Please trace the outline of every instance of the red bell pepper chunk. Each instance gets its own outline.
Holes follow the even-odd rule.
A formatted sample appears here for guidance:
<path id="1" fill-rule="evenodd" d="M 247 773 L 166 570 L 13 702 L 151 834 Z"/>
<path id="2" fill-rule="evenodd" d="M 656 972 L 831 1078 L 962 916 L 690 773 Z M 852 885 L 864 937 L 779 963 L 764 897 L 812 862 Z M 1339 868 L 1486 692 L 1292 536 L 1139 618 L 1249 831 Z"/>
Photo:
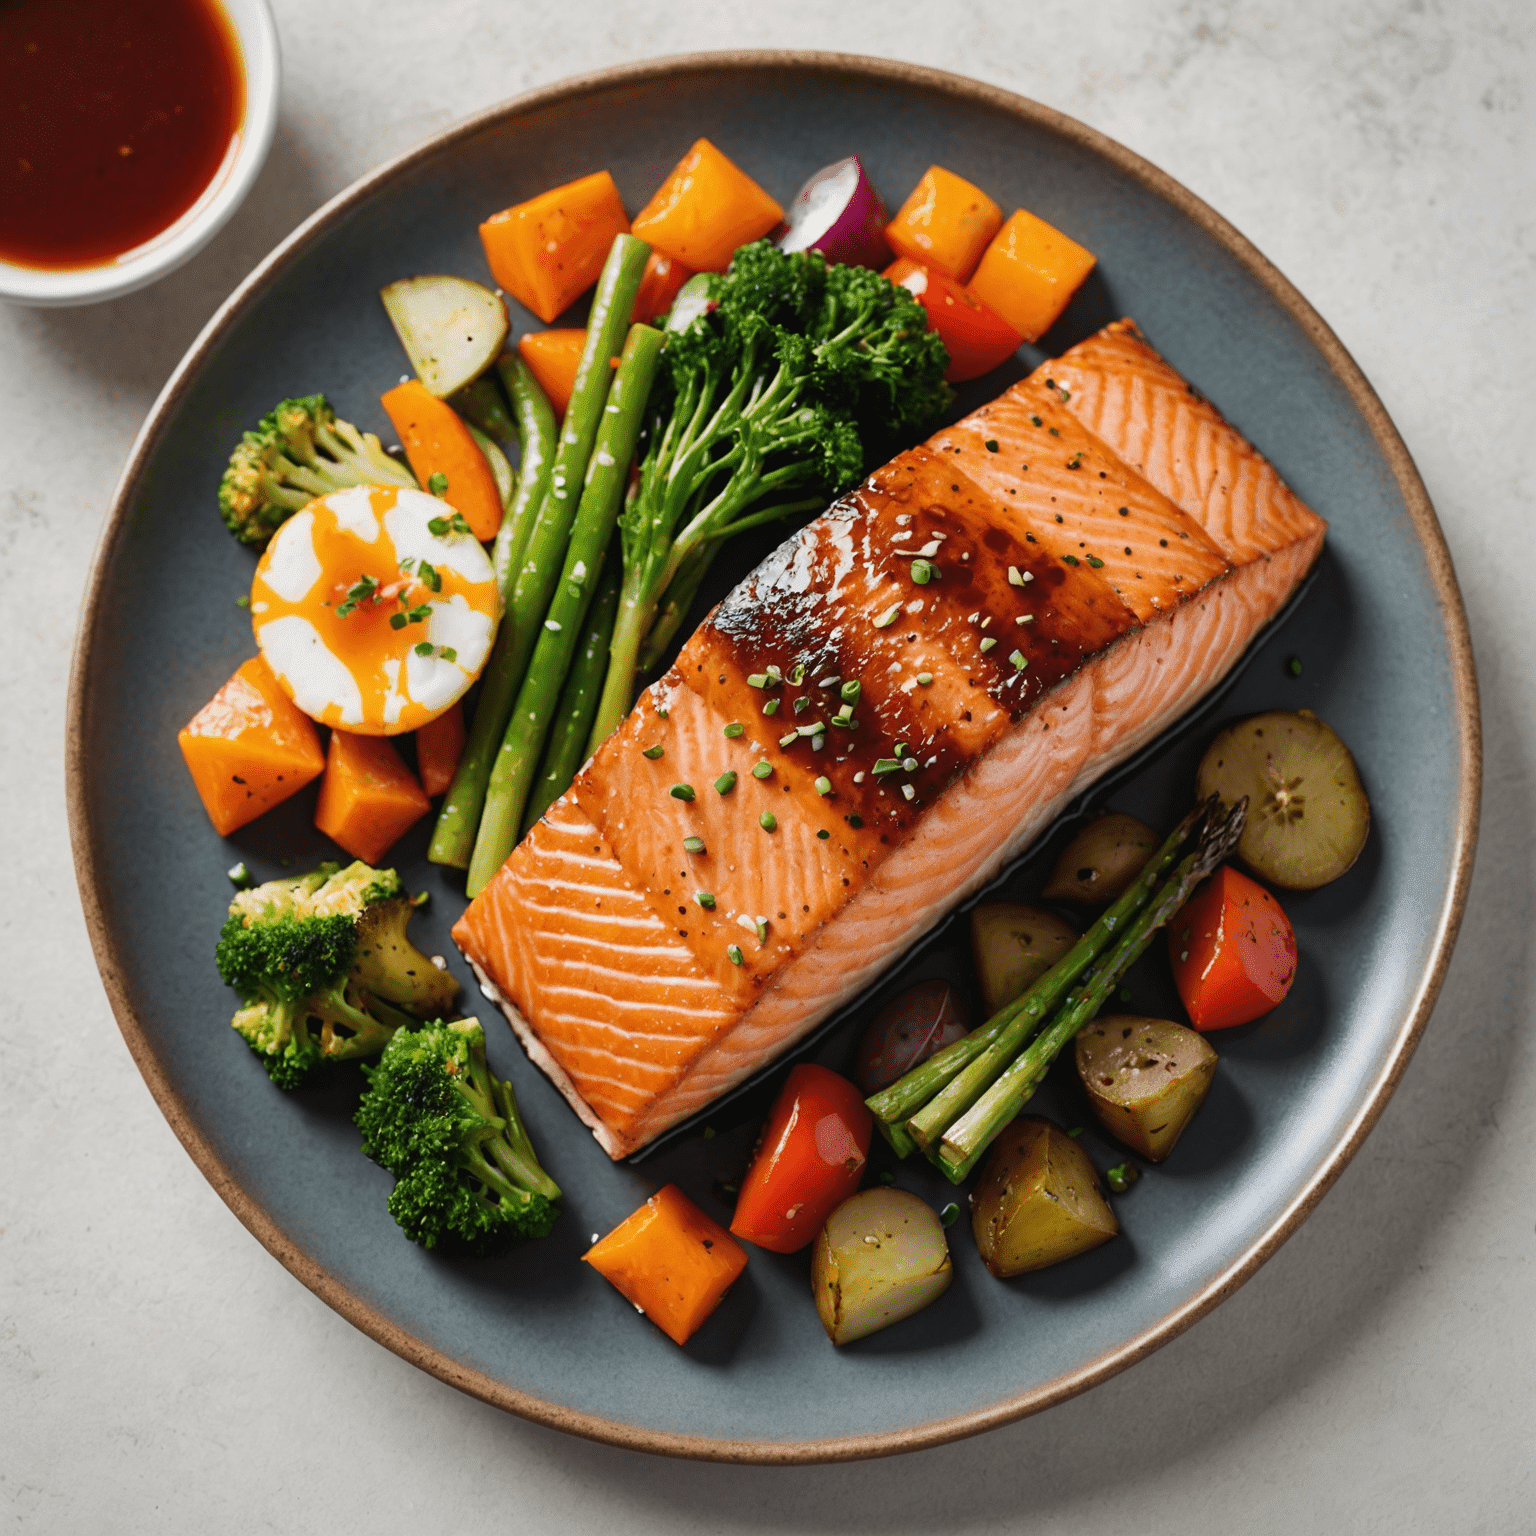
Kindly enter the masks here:
<path id="1" fill-rule="evenodd" d="M 931 329 L 938 332 L 950 355 L 950 364 L 945 376 L 949 382 L 963 382 L 991 371 L 1014 353 L 1024 338 L 977 298 L 964 285 L 934 269 L 903 257 L 892 263 L 882 274 L 895 285 L 905 287 L 924 305 Z"/>
<path id="2" fill-rule="evenodd" d="M 1193 1026 L 1203 1032 L 1246 1023 L 1272 1010 L 1287 995 L 1296 975 L 1297 945 L 1291 925 L 1276 899 L 1258 883 L 1229 866 L 1223 866 L 1185 905 L 1167 928 L 1175 983 Z"/>
<path id="3" fill-rule="evenodd" d="M 830 1212 L 860 1186 L 874 1122 L 855 1084 L 819 1065 L 803 1064 L 793 1069 L 769 1116 L 752 1163 L 742 1184 L 730 1232 L 766 1250 L 791 1254 L 813 1241 Z"/>

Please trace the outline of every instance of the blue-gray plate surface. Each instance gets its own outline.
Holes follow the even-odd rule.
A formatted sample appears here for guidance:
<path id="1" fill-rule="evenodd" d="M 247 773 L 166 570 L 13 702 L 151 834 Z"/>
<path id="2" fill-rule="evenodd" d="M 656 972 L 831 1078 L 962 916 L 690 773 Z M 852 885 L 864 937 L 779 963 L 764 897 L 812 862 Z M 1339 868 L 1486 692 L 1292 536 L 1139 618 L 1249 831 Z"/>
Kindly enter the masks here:
<path id="1" fill-rule="evenodd" d="M 576 1432 L 673 1454 L 776 1460 L 879 1454 L 966 1434 L 1057 1401 L 1137 1359 L 1207 1310 L 1252 1272 L 1316 1202 L 1378 1115 L 1429 1011 L 1459 920 L 1475 835 L 1479 768 L 1475 685 L 1455 580 L 1422 486 L 1373 393 L 1323 323 L 1243 239 L 1175 183 L 1087 128 L 1005 93 L 909 67 L 822 56 L 728 55 L 644 65 L 548 89 L 459 126 L 369 178 L 317 215 L 244 284 L 191 351 L 146 425 L 107 525 L 82 620 L 71 707 L 71 811 L 82 894 L 110 998 L 147 1082 L 196 1161 L 259 1239 L 326 1300 L 389 1347 L 488 1401 Z M 1170 1159 L 1117 1202 L 1123 1235 L 1083 1259 L 1006 1284 L 984 1272 L 964 1221 L 952 1228 L 956 1283 L 928 1312 L 841 1351 L 827 1344 L 810 1301 L 807 1258 L 754 1252 L 747 1273 L 692 1344 L 679 1350 L 578 1259 L 585 1247 L 669 1178 L 724 1221 L 721 1195 L 751 1148 L 750 1105 L 724 1115 L 718 1136 L 682 1138 L 637 1167 L 612 1165 L 480 999 L 447 934 L 463 903 L 451 877 L 424 862 L 425 822 L 392 855 L 410 885 L 435 897 L 415 922 L 423 947 L 448 954 L 488 1028 L 492 1066 L 513 1078 L 537 1145 L 568 1196 L 552 1237 L 497 1262 L 458 1262 L 413 1247 L 386 1213 L 389 1176 L 362 1157 L 350 1118 L 360 1079 L 345 1073 L 317 1092 L 280 1093 L 226 1024 L 233 1005 L 211 962 L 237 858 L 265 879 L 335 852 L 311 826 L 312 791 L 224 841 L 211 830 L 177 752 L 175 734 L 254 648 L 242 595 L 254 562 L 220 527 L 213 492 L 236 437 L 283 396 L 325 390 L 343 416 L 384 429 L 378 397 L 405 367 L 376 290 L 394 277 L 435 270 L 485 276 L 476 224 L 491 212 L 604 165 L 634 210 L 698 136 L 708 136 L 783 202 L 819 166 L 857 150 L 893 206 L 933 161 L 971 177 L 1008 209 L 1026 205 L 1096 252 L 1099 269 L 1044 345 L 1057 352 L 1115 315 L 1132 314 L 1157 347 L 1246 433 L 1333 527 L 1317 581 L 1216 710 L 1216 721 L 1261 708 L 1311 707 L 1343 730 L 1375 807 L 1367 852 L 1334 886 L 1286 901 L 1302 951 L 1298 984 L 1273 1016 L 1217 1038 L 1223 1060 L 1209 1101 Z M 1162 826 L 1182 811 L 1211 722 L 1162 751 L 1112 802 Z M 936 936 L 907 974 L 948 974 L 971 991 L 963 917 Z M 1137 1012 L 1169 1007 L 1166 967 L 1148 959 L 1132 981 Z M 1092 1124 L 1073 1082 L 1050 1082 L 1039 1104 L 1069 1125 Z M 936 1178 L 900 1165 L 896 1180 L 941 1205 L 953 1193 Z M 1046 851 L 1007 878 L 1009 895 L 1038 893 Z M 820 1046 L 822 1060 L 847 1065 L 857 1024 Z M 1125 1155 L 1090 1128 L 1084 1140 L 1101 1168 Z M 734 551 L 721 582 L 741 576 L 768 545 Z"/>

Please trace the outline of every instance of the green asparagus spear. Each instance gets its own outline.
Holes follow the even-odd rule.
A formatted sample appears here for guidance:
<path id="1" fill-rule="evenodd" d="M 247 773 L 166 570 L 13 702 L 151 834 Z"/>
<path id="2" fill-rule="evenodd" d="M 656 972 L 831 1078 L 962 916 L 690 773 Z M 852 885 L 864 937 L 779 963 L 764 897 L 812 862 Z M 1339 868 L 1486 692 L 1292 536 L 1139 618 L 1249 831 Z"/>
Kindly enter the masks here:
<path id="1" fill-rule="evenodd" d="M 542 429 L 529 430 L 549 406 L 522 364 L 497 365 L 509 387 L 524 439 L 522 486 L 531 487 L 527 504 L 515 500 L 502 523 L 508 534 L 506 549 L 497 549 L 498 574 L 506 574 L 503 626 L 482 681 L 481 702 L 454 781 L 440 811 L 428 855 L 433 862 L 463 868 L 470 864 L 493 764 L 563 561 L 570 528 L 611 379 L 609 361 L 620 349 L 649 250 L 644 242 L 622 234 L 615 239 L 593 298 L 586 343 L 570 403 L 545 479 L 543 465 L 530 469 L 527 457 L 530 443 L 539 443 Z"/>
<path id="2" fill-rule="evenodd" d="M 615 541 L 605 555 L 599 586 L 586 622 L 584 634 L 561 695 L 554 720 L 524 818 L 522 831 L 525 836 L 546 809 L 569 787 L 585 759 L 587 738 L 607 669 L 610 644 L 622 578 L 622 554 Z"/>
<path id="3" fill-rule="evenodd" d="M 549 728 L 597 585 L 599 567 L 614 532 L 648 398 L 665 340 L 662 332 L 640 323 L 630 327 L 617 371 L 612 376 L 577 510 L 568 532 L 562 569 L 537 637 L 492 771 L 468 875 L 467 892 L 472 898 L 493 877 L 514 846 Z"/>
<path id="4" fill-rule="evenodd" d="M 1222 815 L 1219 806 L 1212 806 L 1198 847 L 1182 861 L 1079 989 L 1070 995 L 1053 1020 L 963 1115 L 945 1130 L 934 1161 L 951 1181 L 958 1184 L 966 1177 L 998 1133 L 1016 1117 L 1062 1049 L 1095 1016 L 1127 970 L 1149 946 L 1159 929 L 1178 913 L 1198 883 L 1220 865 L 1234 850 L 1246 820 L 1246 796 Z"/>
<path id="5" fill-rule="evenodd" d="M 557 426 L 552 405 L 531 372 L 517 354 L 505 354 L 496 367 L 511 400 L 521 447 L 518 491 L 508 509 L 494 547 L 493 562 L 504 595 L 509 598 L 539 504 L 547 493 L 556 447 Z"/>
<path id="6" fill-rule="evenodd" d="M 1076 945 L 1026 992 L 959 1041 L 943 1049 L 865 1102 L 878 1119 L 889 1124 L 905 1124 L 974 1062 L 994 1046 L 1017 1020 L 1021 1031 L 1020 1042 L 1002 1057 L 1010 1060 L 1037 1022 L 1044 1018 L 1089 965 L 1147 902 L 1156 884 L 1174 864 L 1178 850 L 1191 833 L 1202 812 L 1196 810 L 1176 828 L 1133 883 L 1082 936 Z M 960 1108 L 973 1101 L 974 1093 Z"/>

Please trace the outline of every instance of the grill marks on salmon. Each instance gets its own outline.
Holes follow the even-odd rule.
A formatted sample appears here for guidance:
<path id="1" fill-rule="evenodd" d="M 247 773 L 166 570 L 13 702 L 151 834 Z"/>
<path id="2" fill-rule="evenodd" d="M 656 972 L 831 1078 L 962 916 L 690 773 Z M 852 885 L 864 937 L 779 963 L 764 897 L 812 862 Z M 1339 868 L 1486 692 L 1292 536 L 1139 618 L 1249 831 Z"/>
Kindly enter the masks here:
<path id="1" fill-rule="evenodd" d="M 528 1048 L 615 1158 L 641 1146 L 779 1056 L 1033 840 L 1075 794 L 1153 737 L 1221 678 L 1307 572 L 1326 530 L 1242 439 L 1126 327 L 1113 327 L 879 472 L 788 541 L 730 594 L 467 911 L 454 934 Z M 1159 434 L 1177 417 L 1187 448 L 1148 450 L 1145 403 L 1156 393 Z M 1177 465 L 1237 464 L 1240 474 L 1174 472 Z M 859 697 L 837 724 L 844 684 L 858 679 Z M 1189 405 L 1174 411 L 1165 373 Z M 1141 450 L 1147 476 L 1125 460 Z"/>

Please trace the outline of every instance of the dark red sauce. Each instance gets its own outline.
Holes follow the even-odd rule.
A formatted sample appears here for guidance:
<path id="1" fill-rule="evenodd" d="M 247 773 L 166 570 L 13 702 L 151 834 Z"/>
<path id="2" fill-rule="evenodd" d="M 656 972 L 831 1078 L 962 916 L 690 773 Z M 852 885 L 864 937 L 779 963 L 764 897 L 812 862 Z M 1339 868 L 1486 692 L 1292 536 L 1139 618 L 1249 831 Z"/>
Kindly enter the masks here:
<path id="1" fill-rule="evenodd" d="M 195 203 L 223 162 L 243 116 L 243 70 L 229 23 L 212 0 L 0 0 L 0 259 L 46 269 L 102 264 L 157 235 Z"/>

